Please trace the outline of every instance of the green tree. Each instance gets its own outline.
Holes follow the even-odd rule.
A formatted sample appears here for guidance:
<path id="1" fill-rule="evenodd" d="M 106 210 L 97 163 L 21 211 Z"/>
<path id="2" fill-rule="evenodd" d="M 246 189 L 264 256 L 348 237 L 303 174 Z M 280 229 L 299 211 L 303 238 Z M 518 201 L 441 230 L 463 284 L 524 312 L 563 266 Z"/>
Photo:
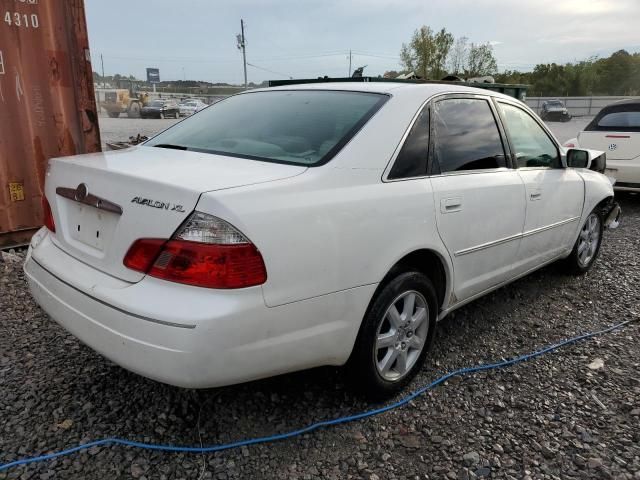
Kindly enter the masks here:
<path id="1" fill-rule="evenodd" d="M 417 75 L 425 79 L 432 78 L 438 79 L 446 74 L 445 66 L 449 53 L 454 41 L 454 36 L 443 28 L 439 31 L 435 32 L 428 26 L 422 26 L 414 32 L 410 42 L 402 45 L 400 53 L 401 64 L 405 70 L 412 71 Z"/>
<path id="2" fill-rule="evenodd" d="M 497 69 L 497 63 L 493 53 L 493 48 L 490 43 L 480 44 L 471 43 L 466 60 L 465 70 L 465 74 L 469 77 L 492 75 L 496 73 Z"/>

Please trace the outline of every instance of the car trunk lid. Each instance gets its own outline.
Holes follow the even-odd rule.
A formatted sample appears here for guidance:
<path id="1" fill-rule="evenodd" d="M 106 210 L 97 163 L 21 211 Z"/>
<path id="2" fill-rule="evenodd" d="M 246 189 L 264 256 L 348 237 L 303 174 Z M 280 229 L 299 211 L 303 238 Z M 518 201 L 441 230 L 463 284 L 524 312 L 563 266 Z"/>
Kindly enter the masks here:
<path id="1" fill-rule="evenodd" d="M 56 228 L 53 240 L 58 247 L 79 260 L 101 271 L 130 282 L 138 282 L 145 275 L 127 268 L 123 264 L 124 255 L 137 238 L 169 238 L 195 207 L 202 193 L 283 179 L 303 173 L 307 167 L 285 165 L 209 154 L 143 146 L 123 150 L 55 159 L 51 160 L 47 174 L 45 190 L 52 209 Z"/>
<path id="2" fill-rule="evenodd" d="M 581 148 L 585 148 L 599 150 L 606 152 L 607 159 L 616 160 L 630 160 L 636 158 L 640 153 L 638 146 L 640 143 L 640 132 L 592 131 L 584 131 L 579 133 L 578 137 L 578 141 Z"/>

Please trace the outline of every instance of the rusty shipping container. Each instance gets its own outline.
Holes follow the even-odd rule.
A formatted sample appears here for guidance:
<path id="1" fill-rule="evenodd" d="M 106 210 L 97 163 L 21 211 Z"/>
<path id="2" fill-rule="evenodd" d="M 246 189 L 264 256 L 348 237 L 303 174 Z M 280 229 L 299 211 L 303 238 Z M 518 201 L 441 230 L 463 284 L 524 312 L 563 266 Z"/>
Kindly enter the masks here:
<path id="1" fill-rule="evenodd" d="M 100 140 L 83 0 L 0 0 L 0 247 L 25 243 L 42 223 L 41 202 L 47 161 L 53 157 L 100 151 Z"/>

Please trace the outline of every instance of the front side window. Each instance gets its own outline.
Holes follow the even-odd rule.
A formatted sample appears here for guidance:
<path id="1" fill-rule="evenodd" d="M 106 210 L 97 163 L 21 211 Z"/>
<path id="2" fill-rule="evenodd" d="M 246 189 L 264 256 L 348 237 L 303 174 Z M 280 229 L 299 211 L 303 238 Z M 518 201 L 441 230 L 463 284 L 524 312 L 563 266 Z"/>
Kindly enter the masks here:
<path id="1" fill-rule="evenodd" d="M 399 153 L 389 174 L 389 179 L 408 178 L 422 176 L 426 175 L 428 155 L 429 139 L 429 110 L 425 107 L 416 120 Z"/>
<path id="2" fill-rule="evenodd" d="M 219 102 L 195 116 L 190 117 L 148 141 L 144 145 L 190 150 L 227 156 L 308 166 L 319 165 L 331 159 L 384 103 L 388 97 L 381 94 L 345 91 L 315 90 L 275 90 L 235 95 Z"/>
<path id="3" fill-rule="evenodd" d="M 446 99 L 436 103 L 434 117 L 435 152 L 435 159 L 440 169 L 441 173 L 506 167 L 504 150 L 499 131 L 489 103 L 483 99 Z"/>
<path id="4" fill-rule="evenodd" d="M 499 102 L 498 104 L 515 153 L 518 168 L 533 167 L 561 168 L 561 161 L 557 147 L 540 125 L 525 111 L 515 106 Z"/>

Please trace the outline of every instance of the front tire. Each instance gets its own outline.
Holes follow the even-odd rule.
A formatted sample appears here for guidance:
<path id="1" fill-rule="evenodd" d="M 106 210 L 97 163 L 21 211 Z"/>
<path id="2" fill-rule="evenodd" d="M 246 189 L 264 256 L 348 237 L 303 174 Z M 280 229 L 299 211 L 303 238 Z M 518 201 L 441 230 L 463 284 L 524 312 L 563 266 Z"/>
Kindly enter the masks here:
<path id="1" fill-rule="evenodd" d="M 565 261 L 568 272 L 577 275 L 581 275 L 590 270 L 599 254 L 604 229 L 602 216 L 595 210 L 590 213 L 582 227 L 573 249 L 570 255 Z"/>
<path id="2" fill-rule="evenodd" d="M 422 367 L 432 343 L 438 310 L 435 290 L 429 278 L 420 272 L 406 272 L 399 274 L 383 286 L 373 298 L 365 316 L 347 367 L 351 377 L 364 393 L 377 398 L 383 398 L 395 394 L 407 385 Z"/>

